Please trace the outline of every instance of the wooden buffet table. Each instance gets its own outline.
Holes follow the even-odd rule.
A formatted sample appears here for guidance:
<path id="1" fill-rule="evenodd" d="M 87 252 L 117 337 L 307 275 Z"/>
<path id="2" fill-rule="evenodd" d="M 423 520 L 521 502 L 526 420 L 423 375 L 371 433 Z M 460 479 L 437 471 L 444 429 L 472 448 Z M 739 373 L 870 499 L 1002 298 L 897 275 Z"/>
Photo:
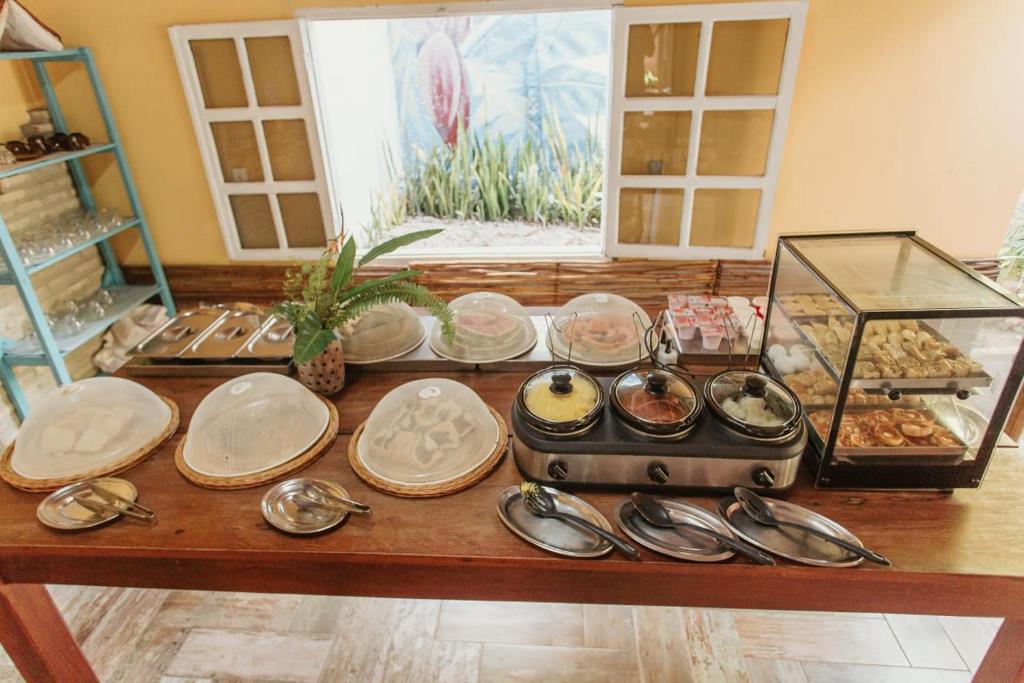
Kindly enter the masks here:
<path id="1" fill-rule="evenodd" d="M 824 569 L 781 562 L 777 567 L 755 566 L 742 559 L 711 565 L 679 562 L 645 551 L 641 563 L 614 555 L 598 560 L 561 559 L 526 544 L 503 526 L 494 509 L 499 491 L 521 480 L 510 457 L 488 479 L 460 494 L 433 500 L 406 500 L 377 493 L 360 482 L 349 467 L 346 454 L 349 436 L 386 392 L 400 384 L 429 374 L 352 372 L 346 389 L 338 396 L 341 435 L 327 453 L 301 474 L 339 481 L 374 510 L 371 518 L 350 517 L 340 528 L 319 537 L 292 538 L 270 529 L 261 517 L 257 504 L 267 487 L 222 493 L 198 488 L 176 473 L 173 451 L 198 401 L 224 378 L 145 378 L 140 381 L 179 403 L 183 422 L 178 434 L 148 460 L 123 475 L 138 487 L 141 501 L 157 511 L 160 523 L 150 528 L 126 519 L 96 530 L 62 534 L 40 525 L 34 511 L 42 495 L 22 493 L 0 483 L 0 639 L 22 674 L 30 681 L 83 681 L 96 680 L 45 589 L 46 583 L 237 591 L 447 599 L 607 603 L 791 610 L 860 611 L 1005 617 L 1005 621 L 977 675 L 980 681 L 1011 681 L 1024 676 L 1024 457 L 1016 450 L 1002 450 L 994 457 L 982 488 L 953 494 L 817 491 L 805 471 L 789 498 L 836 519 L 894 562 L 891 568 Z M 526 372 L 457 372 L 445 375 L 469 385 L 507 418 L 515 392 Z M 584 493 L 608 518 L 622 493 Z M 716 497 L 695 498 L 711 510 Z"/>

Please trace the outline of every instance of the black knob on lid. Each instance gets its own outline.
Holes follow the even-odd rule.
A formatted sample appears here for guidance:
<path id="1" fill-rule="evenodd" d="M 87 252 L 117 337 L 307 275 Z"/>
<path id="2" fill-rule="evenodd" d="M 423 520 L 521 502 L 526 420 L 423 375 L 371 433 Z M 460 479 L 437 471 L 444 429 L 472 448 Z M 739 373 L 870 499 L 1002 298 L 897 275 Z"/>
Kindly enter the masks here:
<path id="1" fill-rule="evenodd" d="M 653 394 L 660 395 L 665 393 L 668 379 L 664 374 L 658 373 L 652 373 L 647 376 L 646 387 L 647 391 Z"/>
<path id="2" fill-rule="evenodd" d="M 766 382 L 764 378 L 753 375 L 748 375 L 744 381 L 743 392 L 751 396 L 761 398 L 766 395 Z"/>
<path id="3" fill-rule="evenodd" d="M 963 400 L 967 400 L 970 396 L 970 391 L 966 389 L 958 389 L 955 394 L 958 399 Z"/>
<path id="4" fill-rule="evenodd" d="M 899 401 L 902 397 L 902 392 L 897 389 L 890 389 L 887 394 L 887 397 L 892 401 Z"/>
<path id="5" fill-rule="evenodd" d="M 557 394 L 566 394 L 571 393 L 573 389 L 572 384 L 572 377 L 571 373 L 565 372 L 556 372 L 551 377 L 550 392 Z"/>

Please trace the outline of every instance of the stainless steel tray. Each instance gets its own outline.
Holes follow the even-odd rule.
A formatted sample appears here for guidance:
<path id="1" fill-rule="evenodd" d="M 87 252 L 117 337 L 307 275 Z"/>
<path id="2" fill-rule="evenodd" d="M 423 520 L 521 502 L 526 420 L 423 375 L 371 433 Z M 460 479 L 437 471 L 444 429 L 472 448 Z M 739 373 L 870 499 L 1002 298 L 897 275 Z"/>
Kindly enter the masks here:
<path id="1" fill-rule="evenodd" d="M 215 323 L 229 312 L 219 308 L 198 308 L 180 312 L 174 317 L 137 345 L 132 353 L 137 358 L 171 358 L 176 357 L 198 339 Z"/>
<path id="2" fill-rule="evenodd" d="M 536 516 L 527 509 L 518 486 L 512 486 L 499 493 L 497 504 L 497 512 L 503 523 L 515 534 L 533 545 L 553 553 L 574 558 L 594 558 L 608 554 L 614 548 L 608 541 L 589 531 L 579 528 L 561 520 Z M 550 494 L 558 511 L 573 514 L 584 518 L 609 532 L 613 532 L 611 525 L 601 513 L 580 498 L 553 488 L 541 487 Z"/>
<path id="3" fill-rule="evenodd" d="M 265 321 L 257 311 L 229 310 L 216 320 L 190 344 L 178 354 L 179 358 L 186 360 L 224 360 L 234 357 L 243 347 L 247 340 L 253 337 L 262 327 Z"/>
<path id="4" fill-rule="evenodd" d="M 119 518 L 118 512 L 98 513 L 84 507 L 75 501 L 73 496 L 85 494 L 101 503 L 106 501 L 88 493 L 93 486 L 101 487 L 131 502 L 136 502 L 138 495 L 135 486 L 127 480 L 113 477 L 105 477 L 87 481 L 79 482 L 65 486 L 51 493 L 38 504 L 37 511 L 37 519 L 43 524 L 52 528 L 62 530 L 77 530 L 90 528 L 105 524 Z"/>
<path id="5" fill-rule="evenodd" d="M 953 464 L 961 459 L 967 451 L 967 446 L 957 429 L 951 428 L 948 417 L 934 410 L 930 406 L 922 405 L 910 407 L 911 410 L 923 410 L 931 412 L 936 418 L 937 422 L 948 429 L 957 438 L 961 440 L 961 445 L 948 447 L 934 446 L 909 446 L 856 448 L 852 447 L 835 447 L 832 455 L 840 460 L 862 464 L 891 464 L 898 462 L 904 464 L 933 463 Z M 824 446 L 824 440 L 810 422 L 810 413 L 814 411 L 807 410 L 804 415 L 808 430 L 820 448 Z M 867 412 L 874 410 L 885 410 L 891 407 L 865 406 L 848 407 L 844 410 L 848 413 Z M 900 406 L 890 406 L 895 409 Z"/>
<path id="6" fill-rule="evenodd" d="M 716 562 L 731 558 L 736 554 L 711 537 L 685 528 L 671 529 L 655 527 L 646 522 L 637 512 L 631 500 L 627 499 L 618 504 L 614 513 L 614 519 L 624 533 L 639 544 L 658 553 L 678 559 L 701 562 Z M 734 537 L 732 530 L 715 514 L 686 501 L 659 498 L 660 502 L 668 511 L 673 520 L 702 526 L 729 537 Z"/>
<path id="7" fill-rule="evenodd" d="M 250 337 L 235 354 L 235 358 L 242 359 L 290 359 L 292 355 L 295 335 L 292 325 L 287 321 L 272 314 Z"/>
<path id="8" fill-rule="evenodd" d="M 717 511 L 736 535 L 763 550 L 796 562 L 817 566 L 848 567 L 859 565 L 864 561 L 862 557 L 853 554 L 842 548 L 815 535 L 796 529 L 763 525 L 749 517 L 735 497 L 729 496 L 719 501 Z M 780 500 L 764 499 L 767 505 L 778 519 L 813 527 L 857 545 L 864 546 L 855 535 L 831 519 L 795 504 Z"/>
<path id="9" fill-rule="evenodd" d="M 328 481 L 316 479 L 296 478 L 281 482 L 269 489 L 262 498 L 260 508 L 265 519 L 270 525 L 283 532 L 304 535 L 320 533 L 335 527 L 349 517 L 349 512 L 338 507 L 324 504 L 318 504 L 305 499 L 311 496 L 308 490 L 312 485 L 337 497 L 348 498 L 349 494 L 341 485 Z"/>

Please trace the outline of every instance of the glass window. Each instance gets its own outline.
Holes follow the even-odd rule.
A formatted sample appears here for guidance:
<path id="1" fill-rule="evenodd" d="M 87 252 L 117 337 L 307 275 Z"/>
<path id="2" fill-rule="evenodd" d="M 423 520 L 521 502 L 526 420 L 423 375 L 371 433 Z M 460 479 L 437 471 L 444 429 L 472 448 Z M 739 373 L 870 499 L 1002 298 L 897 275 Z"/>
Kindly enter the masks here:
<path id="1" fill-rule="evenodd" d="M 620 191 L 619 202 L 619 243 L 644 244 L 679 245 L 680 231 L 684 191 L 676 189 L 645 189 L 625 188 Z"/>

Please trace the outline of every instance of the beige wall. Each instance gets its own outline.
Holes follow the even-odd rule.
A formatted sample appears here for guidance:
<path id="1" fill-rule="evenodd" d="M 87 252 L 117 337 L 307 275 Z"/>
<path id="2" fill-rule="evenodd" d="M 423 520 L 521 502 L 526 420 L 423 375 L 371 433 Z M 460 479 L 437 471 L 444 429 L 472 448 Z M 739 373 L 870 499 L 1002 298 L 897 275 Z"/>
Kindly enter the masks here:
<path id="1" fill-rule="evenodd" d="M 1024 89 L 1019 84 L 1024 55 L 1024 3 L 1019 0 L 810 0 L 807 26 L 772 224 L 773 232 L 859 228 L 913 227 L 948 251 L 963 257 L 983 257 L 995 254 L 1024 183 Z M 288 18 L 299 7 L 367 4 L 321 0 L 179 0 L 168 2 L 30 0 L 30 8 L 63 34 L 68 45 L 89 45 L 94 50 L 163 259 L 171 264 L 218 264 L 227 262 L 166 30 L 172 24 Z M 0 131 L 14 130 L 23 119 L 23 103 L 13 103 L 8 84 L 16 82 L 8 64 L 0 64 Z M 111 165 L 93 162 L 89 171 L 98 176 L 100 196 L 122 204 Z M 81 100 L 86 84 L 82 75 L 59 68 L 60 90 L 72 103 Z M 88 132 L 100 131 L 95 113 L 75 109 L 69 117 Z M 127 236 L 117 245 L 133 264 L 144 261 L 136 237 Z"/>

